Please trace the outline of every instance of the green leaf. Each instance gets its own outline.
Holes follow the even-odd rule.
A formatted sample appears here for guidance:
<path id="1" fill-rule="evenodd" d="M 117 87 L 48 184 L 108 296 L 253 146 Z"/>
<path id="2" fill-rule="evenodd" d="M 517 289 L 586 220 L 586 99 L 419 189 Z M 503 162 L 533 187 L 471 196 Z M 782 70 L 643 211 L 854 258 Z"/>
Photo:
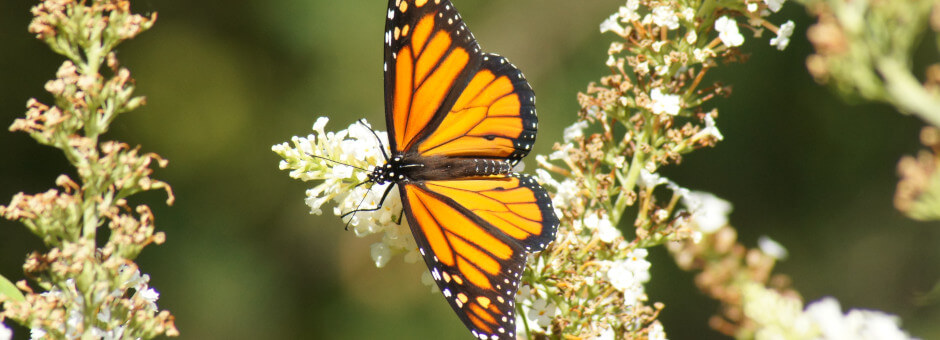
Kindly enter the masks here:
<path id="1" fill-rule="evenodd" d="M 25 301 L 25 297 L 15 285 L 4 276 L 0 275 L 0 295 L 10 297 L 14 301 L 20 302 Z"/>

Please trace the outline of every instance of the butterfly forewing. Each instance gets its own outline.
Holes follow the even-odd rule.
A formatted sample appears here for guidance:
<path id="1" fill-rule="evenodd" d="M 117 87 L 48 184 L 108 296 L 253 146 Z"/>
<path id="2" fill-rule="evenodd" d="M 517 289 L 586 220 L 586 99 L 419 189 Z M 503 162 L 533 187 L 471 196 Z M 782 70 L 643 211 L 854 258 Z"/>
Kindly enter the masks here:
<path id="1" fill-rule="evenodd" d="M 466 85 L 470 76 L 478 69 L 483 58 L 479 46 L 450 1 L 421 0 L 390 0 L 385 35 L 385 71 L 386 115 L 392 151 L 402 151 L 411 149 L 415 142 L 439 121 L 456 100 L 460 92 Z"/>
<path id="2" fill-rule="evenodd" d="M 476 71 L 454 104 L 447 112 L 443 119 L 418 142 L 417 151 L 425 156 L 443 155 L 447 156 L 508 159 L 512 161 L 517 161 L 526 155 L 534 143 L 537 127 L 537 119 L 534 93 L 521 72 L 504 58 L 497 55 L 485 54 L 480 69 Z"/>
<path id="3" fill-rule="evenodd" d="M 558 224 L 550 199 L 544 189 L 531 177 L 524 175 L 514 175 L 509 177 L 497 178 L 489 177 L 443 181 L 428 181 L 423 184 L 427 190 L 437 194 L 442 200 L 451 204 L 472 217 L 486 228 L 488 232 L 507 236 L 514 242 L 524 247 L 527 252 L 541 251 L 555 238 L 554 226 Z"/>

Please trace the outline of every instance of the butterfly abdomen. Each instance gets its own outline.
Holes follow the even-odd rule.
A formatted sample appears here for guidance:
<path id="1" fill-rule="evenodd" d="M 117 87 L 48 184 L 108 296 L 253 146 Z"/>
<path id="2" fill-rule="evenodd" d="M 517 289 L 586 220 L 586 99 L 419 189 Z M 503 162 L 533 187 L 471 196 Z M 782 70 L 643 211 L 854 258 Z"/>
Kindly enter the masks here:
<path id="1" fill-rule="evenodd" d="M 466 178 L 499 175 L 507 175 L 512 173 L 512 165 L 509 161 L 500 159 L 466 158 L 442 156 L 433 156 L 425 157 L 406 154 L 392 158 L 384 169 L 387 174 L 394 174 L 394 178 L 386 177 L 386 181 L 414 181 L 445 180 L 459 178 Z"/>

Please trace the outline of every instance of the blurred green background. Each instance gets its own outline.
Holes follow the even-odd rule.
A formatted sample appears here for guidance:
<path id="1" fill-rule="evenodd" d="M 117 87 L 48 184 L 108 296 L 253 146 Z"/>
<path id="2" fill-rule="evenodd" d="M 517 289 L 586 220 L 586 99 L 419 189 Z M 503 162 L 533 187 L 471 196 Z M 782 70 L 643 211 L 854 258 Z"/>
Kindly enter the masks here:
<path id="1" fill-rule="evenodd" d="M 384 269 L 375 269 L 367 247 L 378 238 L 358 239 L 334 216 L 311 216 L 303 203 L 305 184 L 287 178 L 270 146 L 308 133 L 317 115 L 333 117 L 328 130 L 339 130 L 361 117 L 383 126 L 382 53 L 385 1 L 325 1 L 321 0 L 221 1 L 150 0 L 133 2 L 136 13 L 159 12 L 156 27 L 119 48 L 119 57 L 138 82 L 137 93 L 148 97 L 148 106 L 118 119 L 107 137 L 140 145 L 169 159 L 169 168 L 158 170 L 155 176 L 173 185 L 177 204 L 168 208 L 159 192 L 139 196 L 155 210 L 158 229 L 167 232 L 167 243 L 147 248 L 138 261 L 160 294 L 159 306 L 174 313 L 183 339 L 321 338 L 326 339 L 365 339 L 470 338 L 444 301 L 419 282 L 422 266 L 395 259 Z M 778 272 L 792 275 L 794 285 L 809 302 L 831 294 L 847 308 L 873 308 L 903 317 L 903 327 L 921 338 L 940 338 L 940 306 L 917 301 L 940 280 L 940 224 L 912 222 L 892 208 L 897 159 L 919 149 L 917 136 L 922 123 L 882 105 L 846 103 L 812 81 L 803 64 L 810 50 L 804 34 L 810 22 L 802 8 L 790 3 L 770 20 L 780 23 L 792 18 L 798 26 L 790 47 L 782 53 L 769 46 L 770 31 L 743 46 L 752 56 L 749 63 L 730 65 L 710 74 L 711 79 L 734 85 L 733 97 L 711 101 L 720 108 L 719 126 L 726 139 L 715 148 L 699 151 L 662 171 L 687 188 L 712 192 L 735 204 L 731 219 L 744 243 L 753 246 L 760 235 L 768 235 L 788 247 L 791 257 L 778 266 Z M 456 3 L 484 49 L 506 56 L 524 71 L 538 95 L 541 124 L 536 153 L 546 153 L 577 115 L 576 93 L 607 72 L 603 63 L 611 36 L 599 35 L 598 25 L 624 0 L 477 0 Z M 23 114 L 28 97 L 50 102 L 43 88 L 63 60 L 26 32 L 32 1 L 2 1 L 0 7 L 0 126 L 6 127 Z M 647 285 L 651 301 L 666 302 L 662 318 L 671 339 L 724 338 L 707 330 L 706 321 L 718 305 L 697 293 L 690 274 L 679 271 L 661 248 L 651 254 L 653 280 Z M 36 144 L 26 134 L 5 132 L 0 130 L 0 205 L 21 190 L 31 194 L 49 189 L 58 174 L 72 171 L 58 151 Z M 27 253 L 42 247 L 41 243 L 17 223 L 1 220 L 0 229 L 0 273 L 14 280 L 22 279 L 21 264 Z M 933 47 L 926 46 L 919 61 L 937 60 Z M 18 337 L 28 333 L 16 327 Z"/>

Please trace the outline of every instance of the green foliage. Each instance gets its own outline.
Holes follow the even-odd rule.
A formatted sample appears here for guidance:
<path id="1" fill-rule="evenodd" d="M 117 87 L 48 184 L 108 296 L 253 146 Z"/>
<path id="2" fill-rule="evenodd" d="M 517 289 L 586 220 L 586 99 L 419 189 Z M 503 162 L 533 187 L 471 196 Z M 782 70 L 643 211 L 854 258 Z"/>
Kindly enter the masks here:
<path id="1" fill-rule="evenodd" d="M 16 287 L 16 286 L 5 277 L 0 274 L 0 300 L 4 297 L 11 299 L 13 301 L 20 302 L 25 301 L 24 295 Z"/>

